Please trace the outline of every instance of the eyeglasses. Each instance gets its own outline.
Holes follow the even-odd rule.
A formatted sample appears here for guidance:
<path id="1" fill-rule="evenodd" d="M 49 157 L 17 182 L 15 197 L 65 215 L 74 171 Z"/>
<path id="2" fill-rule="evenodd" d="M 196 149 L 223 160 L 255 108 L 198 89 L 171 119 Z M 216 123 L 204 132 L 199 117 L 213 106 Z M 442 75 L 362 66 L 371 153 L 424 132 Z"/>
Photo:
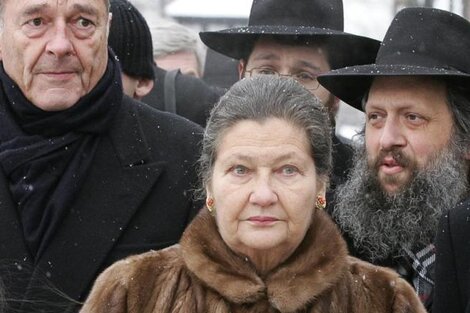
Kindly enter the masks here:
<path id="1" fill-rule="evenodd" d="M 320 85 L 317 78 L 321 73 L 312 73 L 305 71 L 301 71 L 296 73 L 288 74 L 281 74 L 275 70 L 268 68 L 263 68 L 254 68 L 245 71 L 247 77 L 252 77 L 258 75 L 274 75 L 280 77 L 290 77 L 294 79 L 301 84 L 308 90 L 314 90 L 318 89 Z"/>

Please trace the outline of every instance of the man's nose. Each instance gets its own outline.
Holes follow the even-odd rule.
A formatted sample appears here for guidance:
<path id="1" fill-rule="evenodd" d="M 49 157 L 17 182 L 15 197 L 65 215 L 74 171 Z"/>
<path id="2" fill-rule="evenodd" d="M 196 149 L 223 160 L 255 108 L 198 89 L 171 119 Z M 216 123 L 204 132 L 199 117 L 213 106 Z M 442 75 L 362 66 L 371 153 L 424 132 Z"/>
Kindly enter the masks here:
<path id="1" fill-rule="evenodd" d="M 387 119 L 381 133 L 380 138 L 380 146 L 381 150 L 389 151 L 397 147 L 403 147 L 406 143 L 406 138 L 403 132 L 403 130 L 398 121 L 391 119 Z"/>
<path id="2" fill-rule="evenodd" d="M 48 54 L 54 55 L 58 58 L 69 55 L 73 52 L 73 46 L 70 39 L 70 34 L 68 33 L 67 26 L 65 22 L 60 23 L 56 24 L 52 31 L 51 37 L 47 43 L 46 49 Z"/>

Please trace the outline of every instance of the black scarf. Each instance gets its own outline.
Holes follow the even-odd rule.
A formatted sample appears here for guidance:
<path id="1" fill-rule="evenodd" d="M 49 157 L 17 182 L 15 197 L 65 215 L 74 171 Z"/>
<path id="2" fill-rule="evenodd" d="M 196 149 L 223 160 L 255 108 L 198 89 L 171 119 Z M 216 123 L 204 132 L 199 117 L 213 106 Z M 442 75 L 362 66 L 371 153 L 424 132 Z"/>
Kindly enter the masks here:
<path id="1" fill-rule="evenodd" d="M 100 139 L 100 135 L 106 132 L 119 109 L 123 96 L 120 69 L 112 54 L 110 53 L 107 69 L 100 81 L 92 90 L 71 107 L 63 111 L 49 112 L 41 110 L 26 99 L 17 85 L 5 72 L 3 66 L 0 66 L 0 126 L 0 164 L 8 178 L 12 198 L 16 202 L 26 242 L 33 258 L 38 258 L 51 240 L 53 234 L 63 218 L 69 211 L 71 205 L 82 184 L 87 171 L 90 166 Z"/>

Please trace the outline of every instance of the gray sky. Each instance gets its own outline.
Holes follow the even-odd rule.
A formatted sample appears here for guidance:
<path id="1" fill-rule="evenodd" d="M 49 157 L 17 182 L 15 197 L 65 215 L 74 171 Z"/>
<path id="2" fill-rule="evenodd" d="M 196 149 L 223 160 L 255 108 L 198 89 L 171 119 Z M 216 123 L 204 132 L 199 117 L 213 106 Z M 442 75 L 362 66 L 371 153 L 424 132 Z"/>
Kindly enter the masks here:
<path id="1" fill-rule="evenodd" d="M 251 6 L 252 0 L 180 0 L 166 1 L 169 2 L 162 14 L 162 0 L 131 0 L 139 9 L 144 15 L 150 24 L 159 17 L 166 14 L 176 14 L 182 16 L 203 16 L 212 17 L 217 16 L 240 17 L 248 17 Z M 374 38 L 380 40 L 382 39 L 393 17 L 393 0 L 343 0 L 345 20 L 345 31 Z M 435 0 L 435 7 L 447 10 L 449 9 L 449 0 Z M 456 3 L 454 10 L 456 13 L 461 14 L 461 7 Z"/>

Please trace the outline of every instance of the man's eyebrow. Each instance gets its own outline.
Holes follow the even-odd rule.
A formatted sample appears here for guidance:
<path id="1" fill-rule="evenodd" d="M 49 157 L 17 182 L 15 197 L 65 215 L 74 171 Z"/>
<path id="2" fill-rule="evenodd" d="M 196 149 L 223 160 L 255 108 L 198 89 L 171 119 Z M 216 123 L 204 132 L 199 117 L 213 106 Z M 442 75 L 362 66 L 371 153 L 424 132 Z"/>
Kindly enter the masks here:
<path id="1" fill-rule="evenodd" d="M 280 59 L 280 57 L 274 53 L 270 52 L 265 52 L 258 55 L 253 58 L 255 60 L 269 60 L 273 59 L 278 60 Z"/>
<path id="2" fill-rule="evenodd" d="M 43 12 L 50 9 L 52 7 L 48 4 L 41 3 L 43 4 L 37 4 L 29 6 L 20 14 L 23 16 L 28 16 L 35 15 L 41 12 Z M 94 7 L 90 5 L 78 4 L 74 4 L 73 6 L 73 10 L 75 11 L 82 12 L 89 15 L 93 15 L 95 16 L 99 15 L 99 11 Z"/>
<path id="3" fill-rule="evenodd" d="M 296 62 L 296 65 L 299 67 L 306 67 L 311 69 L 317 72 L 319 72 L 321 70 L 320 67 L 319 67 L 312 63 L 304 60 L 300 60 Z"/>
<path id="4" fill-rule="evenodd" d="M 29 6 L 21 13 L 21 16 L 28 16 L 35 15 L 41 12 L 48 10 L 50 7 L 50 5 L 42 3 L 43 4 L 37 4 Z"/>
<path id="5" fill-rule="evenodd" d="M 73 7 L 74 10 L 77 11 L 85 13 L 85 14 L 97 16 L 99 15 L 99 11 L 94 6 L 81 4 L 74 4 Z"/>

